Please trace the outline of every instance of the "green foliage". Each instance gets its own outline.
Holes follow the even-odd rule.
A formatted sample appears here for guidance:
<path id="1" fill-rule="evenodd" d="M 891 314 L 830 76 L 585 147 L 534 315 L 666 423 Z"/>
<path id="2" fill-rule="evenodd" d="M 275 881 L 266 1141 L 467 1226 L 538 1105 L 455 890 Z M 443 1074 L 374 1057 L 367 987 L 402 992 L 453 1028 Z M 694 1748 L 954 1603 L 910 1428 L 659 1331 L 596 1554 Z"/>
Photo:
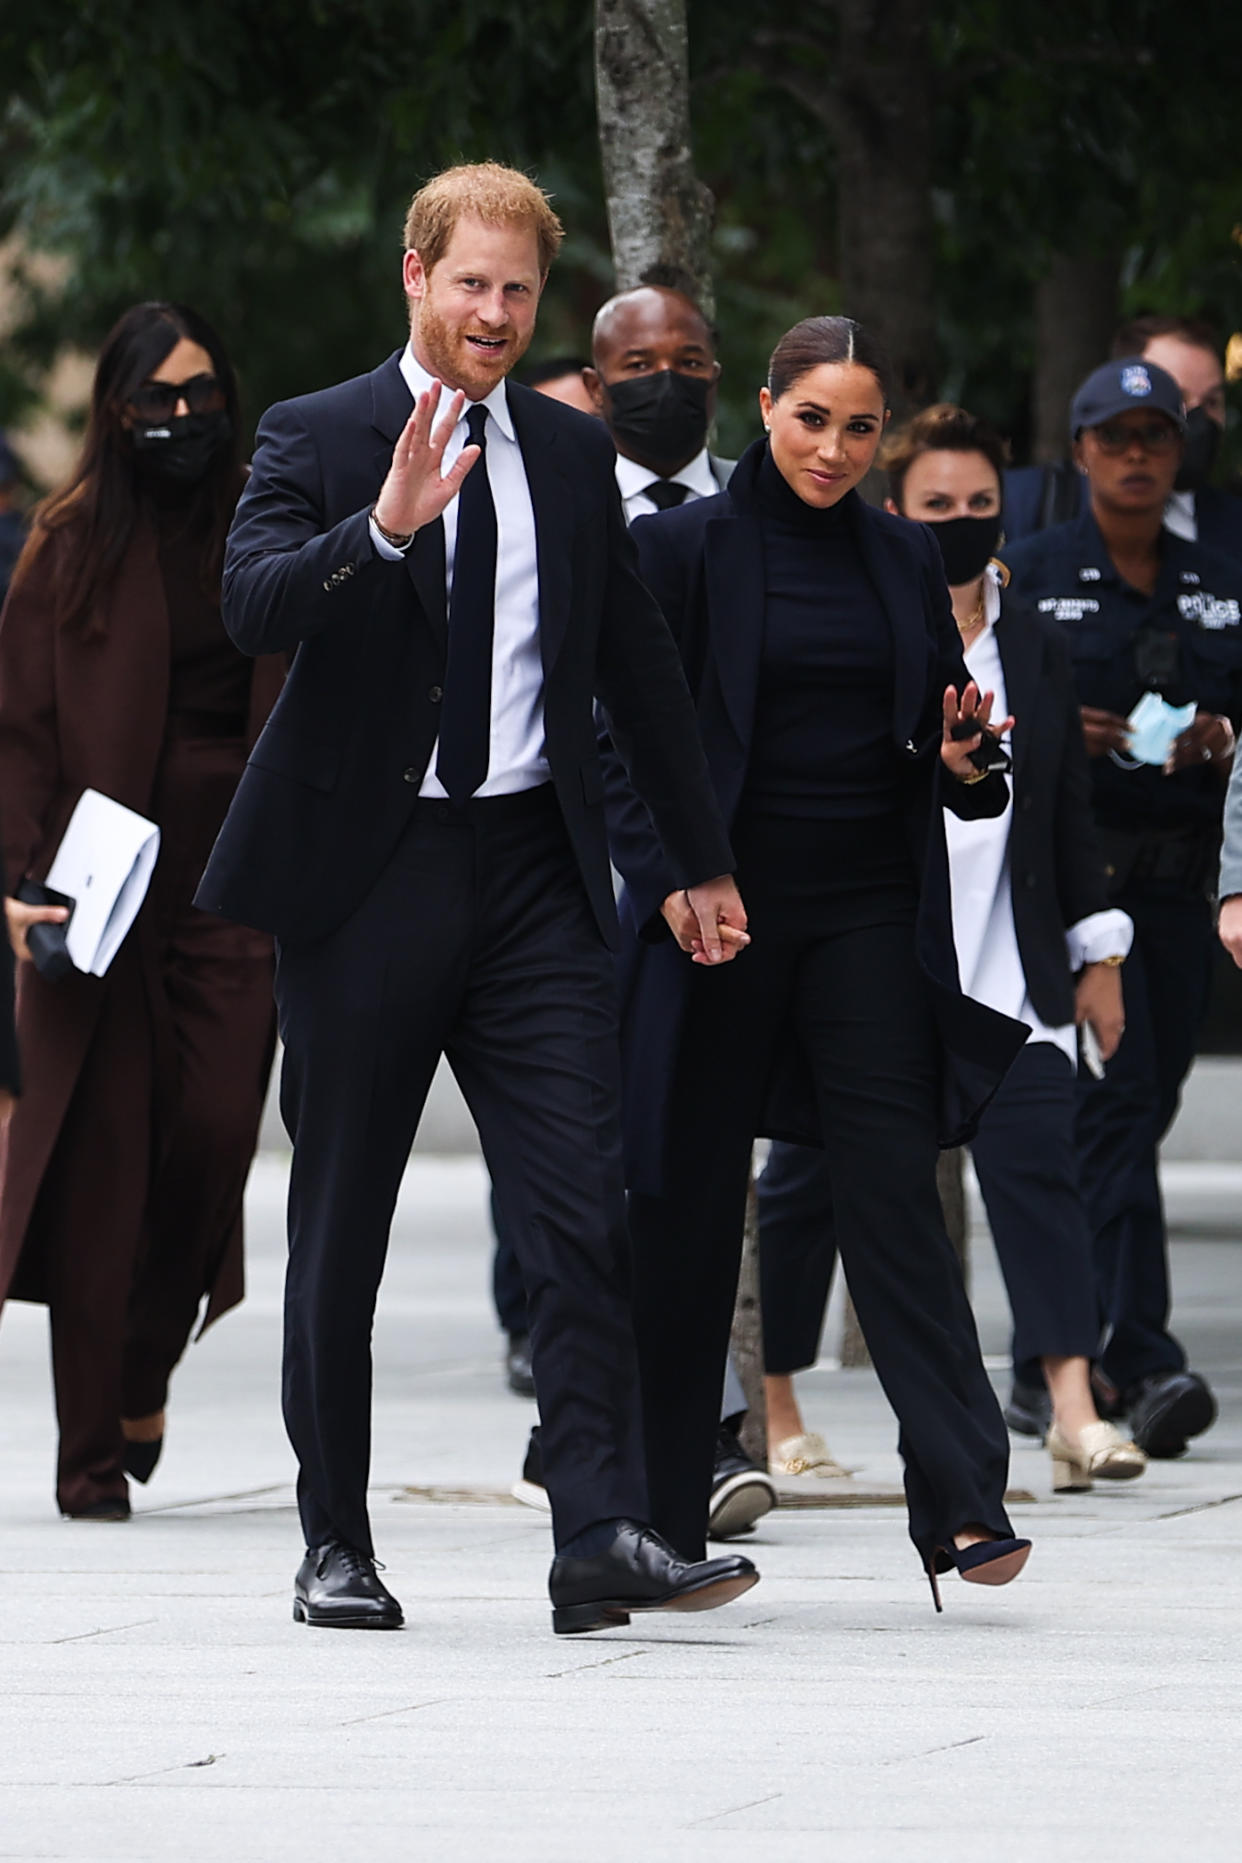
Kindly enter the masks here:
<path id="1" fill-rule="evenodd" d="M 142 296 L 186 297 L 217 322 L 240 362 L 251 408 L 366 367 L 400 340 L 403 324 L 397 269 L 401 221 L 412 188 L 446 161 L 492 156 L 530 169 L 555 193 L 570 235 L 541 312 L 539 351 L 580 350 L 611 278 L 595 131 L 589 0 L 213 0 L 208 7 L 185 0 L 43 0 L 0 10 L 0 236 L 17 227 L 30 249 L 65 254 L 73 265 L 68 291 L 44 293 L 27 276 L 20 325 L 0 354 L 0 421 L 11 416 L 59 342 L 95 343 L 124 305 Z M 1187 10 L 1142 0 L 949 0 L 931 14 L 937 109 L 934 172 L 924 177 L 937 222 L 941 387 L 1020 433 L 1032 354 L 1031 290 L 1052 251 L 1116 249 L 1127 307 L 1207 310 L 1226 330 L 1242 327 L 1242 252 L 1231 233 L 1242 216 L 1242 170 L 1229 72 L 1242 69 L 1242 10 Z M 838 0 L 689 0 L 696 160 L 717 201 L 718 312 L 725 370 L 720 443 L 733 451 L 755 431 L 754 396 L 772 342 L 797 317 L 838 305 L 832 88 Z"/>

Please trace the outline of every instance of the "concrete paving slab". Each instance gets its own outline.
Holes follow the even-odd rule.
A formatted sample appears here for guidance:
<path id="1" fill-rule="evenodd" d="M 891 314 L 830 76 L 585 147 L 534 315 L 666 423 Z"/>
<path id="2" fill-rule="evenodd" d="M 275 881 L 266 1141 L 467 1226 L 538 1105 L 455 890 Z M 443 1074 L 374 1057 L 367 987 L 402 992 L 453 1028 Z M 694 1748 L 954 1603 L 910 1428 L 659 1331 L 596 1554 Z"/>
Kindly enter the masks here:
<path id="1" fill-rule="evenodd" d="M 1019 1585 L 986 1593 L 949 1577 L 939 1618 L 894 1508 L 776 1511 L 747 1542 L 765 1575 L 760 1589 L 711 1617 L 653 1617 L 592 1639 L 553 1639 L 544 1589 L 549 1551 L 547 1517 L 503 1502 L 452 1500 L 454 1492 L 502 1494 L 517 1473 L 534 1408 L 506 1392 L 487 1296 L 486 1184 L 477 1159 L 416 1159 L 403 1192 L 377 1332 L 375 1512 L 378 1542 L 409 1623 L 401 1635 L 324 1634 L 291 1623 L 288 1592 L 299 1549 L 291 1466 L 277 1407 L 283 1163 L 264 1157 L 250 1186 L 250 1299 L 192 1350 L 175 1383 L 167 1456 L 127 1526 L 61 1523 L 50 1498 L 53 1441 L 42 1310 L 11 1306 L 0 1336 L 0 1858 L 105 1863 L 376 1863 L 436 1856 L 521 1863 L 823 1863 L 935 1863 L 967 1852 L 1023 1863 L 1163 1863 L 1176 1849 L 1212 1863 L 1237 1857 L 1242 1808 L 1242 1171 L 1181 1164 L 1169 1172 L 1179 1327 L 1222 1398 L 1222 1421 L 1191 1455 L 1128 1486 L 1053 1501 L 1043 1451 L 1015 1443 L 1011 1479 L 1038 1497 L 1016 1511 L 1037 1549 Z M 823 1365 L 803 1380 L 808 1422 L 877 1490 L 898 1483 L 893 1424 L 873 1376 Z M 974 1290 L 983 1341 L 1003 1385 L 1007 1323 L 990 1247 L 981 1228 L 974 1244 Z"/>

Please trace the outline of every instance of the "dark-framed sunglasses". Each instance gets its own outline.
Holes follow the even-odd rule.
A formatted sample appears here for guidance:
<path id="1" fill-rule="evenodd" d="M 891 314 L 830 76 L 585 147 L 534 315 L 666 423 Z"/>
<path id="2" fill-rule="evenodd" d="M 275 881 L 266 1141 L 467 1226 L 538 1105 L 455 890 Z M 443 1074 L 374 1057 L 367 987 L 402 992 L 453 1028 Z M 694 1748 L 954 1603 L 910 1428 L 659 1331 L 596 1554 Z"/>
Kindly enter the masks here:
<path id="1" fill-rule="evenodd" d="M 178 403 L 184 400 L 191 414 L 199 415 L 221 411 L 227 406 L 225 393 L 217 378 L 211 374 L 204 373 L 179 383 L 150 380 L 139 386 L 130 397 L 129 404 L 136 416 L 143 421 L 166 422 L 174 417 Z"/>
<path id="2" fill-rule="evenodd" d="M 1091 429 L 1102 451 L 1109 455 L 1120 456 L 1136 443 L 1152 454 L 1167 454 L 1180 443 L 1181 436 L 1172 422 L 1158 418 L 1140 425 L 1126 425 L 1120 422 L 1105 422 Z"/>

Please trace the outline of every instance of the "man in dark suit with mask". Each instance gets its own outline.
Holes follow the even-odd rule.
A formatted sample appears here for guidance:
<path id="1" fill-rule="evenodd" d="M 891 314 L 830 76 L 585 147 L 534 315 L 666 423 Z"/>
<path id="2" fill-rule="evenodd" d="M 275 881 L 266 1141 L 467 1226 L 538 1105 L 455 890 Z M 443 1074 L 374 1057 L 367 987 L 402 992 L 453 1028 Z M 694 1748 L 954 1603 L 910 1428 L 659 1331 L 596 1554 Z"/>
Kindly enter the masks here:
<path id="1" fill-rule="evenodd" d="M 584 371 L 584 379 L 617 449 L 616 475 L 627 521 L 722 491 L 727 485 L 734 463 L 709 454 L 706 437 L 715 412 L 716 388 L 720 373 L 713 332 L 695 301 L 683 292 L 661 284 L 645 284 L 610 298 L 595 316 L 592 339 L 593 367 Z"/>
<path id="2" fill-rule="evenodd" d="M 693 297 L 669 284 L 651 282 L 615 295 L 600 308 L 593 323 L 592 366 L 582 371 L 586 386 L 616 448 L 616 477 L 626 521 L 719 493 L 727 485 L 735 462 L 713 456 L 706 447 L 720 372 L 712 329 Z M 709 1535 L 724 1539 L 749 1530 L 777 1501 L 770 1474 L 747 1457 L 737 1436 L 746 1413 L 746 1398 L 731 1358 L 723 1398 L 709 1515 Z M 545 1505 L 539 1426 L 532 1430 L 521 1479 L 512 1490 L 516 1498 L 535 1506 Z M 497 1287 L 513 1287 L 514 1247 L 506 1225 L 498 1226 Z"/>
<path id="3" fill-rule="evenodd" d="M 526 349 L 561 228 L 545 196 L 525 176 L 488 162 L 437 175 L 414 197 L 404 231 L 410 343 L 370 374 L 268 410 L 230 540 L 224 578 L 225 625 L 245 652 L 295 651 L 288 683 L 251 759 L 201 885 L 197 903 L 276 934 L 284 1117 L 292 1138 L 284 1396 L 307 1552 L 295 1583 L 294 1616 L 320 1626 L 398 1628 L 403 1612 L 376 1573 L 366 1499 L 370 1443 L 370 1330 L 397 1190 L 438 1058 L 446 1053 L 476 1119 L 491 1176 L 521 1240 L 557 1551 L 549 1583 L 558 1633 L 606 1628 L 641 1610 L 705 1608 L 741 1594 L 758 1576 L 740 1557 L 689 1564 L 649 1529 L 628 1287 L 612 944 L 617 936 L 593 709 L 601 701 L 702 928 L 702 961 L 718 963 L 745 943 L 744 916 L 675 649 L 660 612 L 638 578 L 613 479 L 611 442 L 598 422 L 505 380 Z"/>

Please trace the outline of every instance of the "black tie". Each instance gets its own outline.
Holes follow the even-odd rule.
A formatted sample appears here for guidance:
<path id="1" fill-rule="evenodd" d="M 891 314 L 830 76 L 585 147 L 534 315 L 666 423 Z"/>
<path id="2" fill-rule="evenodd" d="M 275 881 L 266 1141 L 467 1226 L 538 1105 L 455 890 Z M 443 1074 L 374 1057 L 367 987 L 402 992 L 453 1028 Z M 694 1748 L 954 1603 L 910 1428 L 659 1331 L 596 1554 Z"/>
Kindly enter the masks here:
<path id="1" fill-rule="evenodd" d="M 661 511 L 676 507 L 686 499 L 690 488 L 685 485 L 669 479 L 655 479 L 643 489 L 643 494 Z"/>
<path id="2" fill-rule="evenodd" d="M 487 468 L 485 431 L 487 407 L 475 403 L 467 414 L 468 442 L 484 449 L 464 481 L 458 497 L 458 516 L 449 617 L 447 662 L 436 774 L 452 801 L 464 804 L 487 779 L 490 755 L 491 691 L 497 549 L 497 521 Z"/>

